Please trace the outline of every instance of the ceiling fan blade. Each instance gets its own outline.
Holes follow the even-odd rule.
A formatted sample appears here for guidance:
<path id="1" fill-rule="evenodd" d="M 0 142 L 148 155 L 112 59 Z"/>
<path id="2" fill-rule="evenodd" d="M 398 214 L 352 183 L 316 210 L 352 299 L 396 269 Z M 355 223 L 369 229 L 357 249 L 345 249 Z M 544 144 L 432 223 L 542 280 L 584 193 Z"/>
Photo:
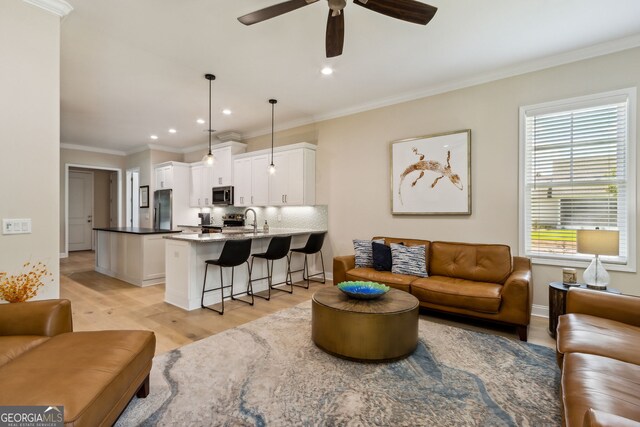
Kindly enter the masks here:
<path id="1" fill-rule="evenodd" d="M 249 13 L 238 18 L 240 22 L 246 25 L 250 25 L 267 20 L 286 13 L 308 5 L 316 2 L 319 0 L 289 0 L 272 6 Z"/>
<path id="2" fill-rule="evenodd" d="M 433 18 L 437 10 L 436 7 L 413 0 L 354 0 L 354 3 L 373 11 L 377 12 L 390 17 L 418 24 L 425 25 Z"/>
<path id="3" fill-rule="evenodd" d="M 342 54 L 344 41 L 344 10 L 342 10 L 340 14 L 332 17 L 332 10 L 329 10 L 328 21 L 327 19 L 326 42 L 326 54 L 327 58 L 338 56 Z"/>

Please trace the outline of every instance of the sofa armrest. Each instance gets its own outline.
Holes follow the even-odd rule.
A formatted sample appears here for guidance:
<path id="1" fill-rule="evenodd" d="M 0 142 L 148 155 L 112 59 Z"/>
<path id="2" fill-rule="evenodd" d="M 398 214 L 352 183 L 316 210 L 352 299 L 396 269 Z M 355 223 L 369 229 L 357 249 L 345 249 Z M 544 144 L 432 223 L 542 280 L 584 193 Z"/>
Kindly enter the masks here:
<path id="1" fill-rule="evenodd" d="M 571 288 L 567 294 L 566 309 L 566 313 L 572 313 L 585 314 L 608 319 L 636 326 L 640 326 L 640 316 L 637 315 L 640 311 L 640 298 L 638 297 L 608 293 L 594 290 L 575 288 Z"/>
<path id="2" fill-rule="evenodd" d="M 640 427 L 640 423 L 636 421 L 602 411 L 595 410 L 592 408 L 585 412 L 583 427 Z"/>
<path id="3" fill-rule="evenodd" d="M 18 303 L 0 304 L 0 336 L 17 335 L 30 335 L 53 336 L 72 331 L 72 317 L 70 301 L 64 299 L 60 300 L 46 300 Z"/>
<path id="4" fill-rule="evenodd" d="M 513 257 L 513 263 L 514 267 L 511 274 L 504 283 L 501 295 L 505 306 L 504 309 L 513 311 L 509 316 L 513 322 L 522 325 L 528 325 L 530 321 L 532 298 L 532 275 L 530 259 L 522 257 Z"/>
<path id="5" fill-rule="evenodd" d="M 355 255 L 349 255 L 347 256 L 342 256 L 334 257 L 333 264 L 333 280 L 334 286 L 346 280 L 346 272 L 354 268 L 355 268 Z"/>

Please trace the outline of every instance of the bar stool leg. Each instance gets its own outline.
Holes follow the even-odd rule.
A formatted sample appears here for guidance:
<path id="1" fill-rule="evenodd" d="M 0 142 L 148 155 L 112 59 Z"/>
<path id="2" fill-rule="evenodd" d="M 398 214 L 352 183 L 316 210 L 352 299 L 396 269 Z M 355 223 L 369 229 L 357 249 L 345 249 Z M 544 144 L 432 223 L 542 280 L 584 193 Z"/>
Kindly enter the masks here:
<path id="1" fill-rule="evenodd" d="M 252 285 L 251 285 L 252 293 L 252 297 L 254 296 L 269 301 L 270 299 L 271 282 L 269 280 L 268 285 L 268 294 L 266 297 L 258 294 L 254 294 L 253 292 Z M 253 270 L 253 263 L 255 258 L 252 255 L 251 259 L 250 276 L 250 283 L 252 283 L 253 279 L 252 281 L 251 275 Z M 268 259 L 267 261 L 267 268 L 269 272 L 269 270 Z M 260 279 L 256 279 L 256 280 L 260 280 L 264 278 L 258 278 Z"/>
<path id="2" fill-rule="evenodd" d="M 273 278 L 274 264 L 275 260 L 271 260 L 271 273 L 268 272 L 269 276 L 268 278 L 269 282 L 269 288 L 292 294 L 293 292 L 293 287 L 291 283 L 290 276 L 289 257 L 287 254 L 287 271 L 285 277 L 285 282 L 278 283 L 278 285 L 283 284 L 290 287 L 290 289 L 284 289 L 273 286 Z"/>
<path id="3" fill-rule="evenodd" d="M 222 268 L 221 266 L 219 267 L 220 273 L 220 281 L 221 301 L 221 309 L 220 311 L 213 309 L 211 310 L 217 311 L 221 316 L 224 312 L 224 292 L 223 275 Z"/>
<path id="4" fill-rule="evenodd" d="M 201 308 L 204 308 L 218 313 L 222 315 L 224 311 L 224 302 L 222 278 L 222 270 L 221 273 L 221 286 L 220 288 L 222 296 L 221 305 L 222 303 L 222 310 L 218 310 L 204 305 L 204 298 L 205 292 L 209 292 L 205 290 L 206 286 L 206 281 L 208 270 L 208 265 L 210 264 L 206 264 L 205 269 L 205 275 L 203 283 L 203 289 L 201 299 Z M 210 290 L 209 291 L 217 290 L 215 288 Z"/>
<path id="5" fill-rule="evenodd" d="M 322 270 L 323 279 L 321 283 L 325 284 L 326 282 L 326 276 L 324 264 L 323 255 L 322 251 L 320 251 L 321 262 Z"/>
<path id="6" fill-rule="evenodd" d="M 250 282 L 248 282 L 248 286 L 246 294 L 251 297 L 251 301 L 249 301 L 239 298 L 235 298 L 235 297 L 240 294 L 235 294 L 233 290 L 234 279 L 234 275 L 235 267 L 232 267 L 232 271 L 231 286 L 230 284 L 231 289 L 231 293 L 230 295 L 232 300 L 243 302 L 253 306 L 254 305 L 254 301 L 253 294 L 249 292 L 249 288 Z M 251 269 L 249 269 L 249 279 L 250 281 L 251 273 Z"/>

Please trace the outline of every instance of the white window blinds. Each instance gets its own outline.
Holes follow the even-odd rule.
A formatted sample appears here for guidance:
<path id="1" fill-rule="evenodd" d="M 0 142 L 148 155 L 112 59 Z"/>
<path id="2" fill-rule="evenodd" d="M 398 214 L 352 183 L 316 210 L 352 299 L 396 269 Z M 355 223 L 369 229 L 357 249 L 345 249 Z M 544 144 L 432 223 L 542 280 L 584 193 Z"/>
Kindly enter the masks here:
<path id="1" fill-rule="evenodd" d="M 600 228 L 620 231 L 620 256 L 607 258 L 607 262 L 626 264 L 629 254 L 629 208 L 628 115 L 629 101 L 626 96 L 616 95 L 578 103 L 535 108 L 523 110 L 524 140 L 524 201 L 523 235 L 525 255 L 536 258 L 585 259 L 591 256 L 576 253 L 576 230 Z"/>

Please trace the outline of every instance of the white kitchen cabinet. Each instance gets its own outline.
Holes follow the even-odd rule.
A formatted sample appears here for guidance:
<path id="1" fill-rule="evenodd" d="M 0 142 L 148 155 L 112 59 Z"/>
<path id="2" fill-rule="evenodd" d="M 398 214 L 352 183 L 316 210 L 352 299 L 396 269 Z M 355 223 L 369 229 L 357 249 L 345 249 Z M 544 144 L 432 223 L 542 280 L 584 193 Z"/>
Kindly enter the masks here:
<path id="1" fill-rule="evenodd" d="M 233 172 L 234 192 L 234 205 L 243 207 L 251 205 L 251 190 L 252 168 L 251 156 L 243 158 L 234 160 Z"/>
<path id="2" fill-rule="evenodd" d="M 259 155 L 251 158 L 251 204 L 255 206 L 267 206 L 269 201 L 269 175 L 268 168 L 270 163 L 268 155 Z"/>
<path id="3" fill-rule="evenodd" d="M 225 186 L 231 185 L 233 176 L 232 173 L 233 168 L 232 151 L 232 147 L 226 147 L 224 148 L 212 150 L 212 154 L 214 155 L 215 161 L 212 167 L 212 177 L 211 181 L 212 187 Z"/>
<path id="4" fill-rule="evenodd" d="M 274 164 L 277 171 L 273 174 L 269 175 L 269 205 L 279 206 L 311 205 L 315 204 L 315 151 L 307 148 L 298 148 L 274 153 Z"/>
<path id="5" fill-rule="evenodd" d="M 211 193 L 213 172 L 212 167 L 199 163 L 191 165 L 191 175 L 189 193 L 189 202 L 191 207 L 206 207 L 211 205 Z"/>
<path id="6" fill-rule="evenodd" d="M 173 189 L 173 168 L 170 164 L 165 166 L 155 167 L 155 190 L 164 189 Z"/>
<path id="7" fill-rule="evenodd" d="M 264 206 L 268 205 L 268 193 L 269 189 L 268 182 L 268 175 L 269 157 L 265 154 L 261 155 L 241 158 L 234 161 L 234 205 L 243 207 L 252 206 Z"/>

